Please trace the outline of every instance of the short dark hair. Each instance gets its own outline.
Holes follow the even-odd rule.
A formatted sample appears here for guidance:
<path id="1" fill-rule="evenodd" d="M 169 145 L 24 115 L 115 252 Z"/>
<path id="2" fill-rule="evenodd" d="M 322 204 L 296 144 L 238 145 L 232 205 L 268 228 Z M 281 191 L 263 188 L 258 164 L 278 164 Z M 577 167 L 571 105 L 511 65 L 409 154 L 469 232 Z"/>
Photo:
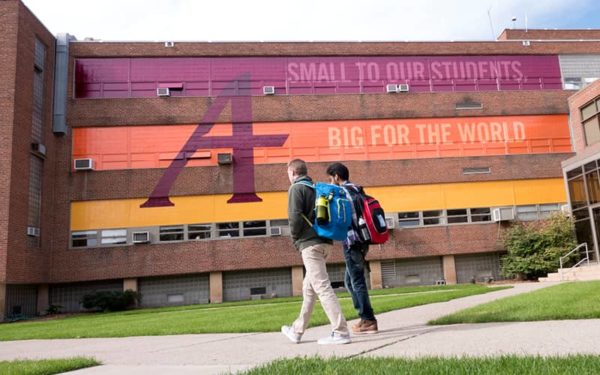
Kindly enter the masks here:
<path id="1" fill-rule="evenodd" d="M 341 179 L 345 181 L 349 181 L 349 171 L 347 167 L 341 163 L 337 162 L 328 166 L 326 173 L 330 176 L 334 177 L 336 175 Z"/>
<path id="2" fill-rule="evenodd" d="M 294 159 L 289 162 L 288 163 L 288 168 L 291 168 L 297 176 L 303 176 L 307 175 L 308 171 L 306 163 L 303 160 L 299 159 Z"/>

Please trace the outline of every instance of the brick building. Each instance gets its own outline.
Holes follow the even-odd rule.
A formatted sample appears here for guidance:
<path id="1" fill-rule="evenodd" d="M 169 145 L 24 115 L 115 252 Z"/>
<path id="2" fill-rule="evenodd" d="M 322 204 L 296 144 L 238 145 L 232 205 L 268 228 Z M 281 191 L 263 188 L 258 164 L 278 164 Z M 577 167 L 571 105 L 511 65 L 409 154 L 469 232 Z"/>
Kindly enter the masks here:
<path id="1" fill-rule="evenodd" d="M 390 242 L 369 252 L 371 287 L 479 281 L 501 278 L 499 235 L 509 220 L 536 220 L 558 210 L 567 203 L 561 162 L 571 157 L 578 134 L 569 130 L 569 96 L 600 76 L 600 30 L 505 30 L 497 42 L 263 43 L 120 42 L 78 41 L 67 35 L 53 37 L 19 1 L 1 1 L 0 6 L 4 19 L 1 75 L 8 83 L 0 99 L 1 136 L 0 307 L 8 317 L 41 313 L 51 304 L 62 306 L 62 311 L 78 311 L 80 298 L 91 291 L 133 289 L 142 293 L 142 306 L 217 302 L 301 294 L 302 269 L 301 257 L 292 248 L 287 225 L 287 160 L 298 157 L 309 161 L 309 172 L 315 180 L 326 180 L 325 169 L 331 161 L 343 161 L 349 166 L 352 179 L 381 201 L 393 230 Z M 342 286 L 344 266 L 341 249 L 330 258 L 329 271 L 334 286 Z"/>

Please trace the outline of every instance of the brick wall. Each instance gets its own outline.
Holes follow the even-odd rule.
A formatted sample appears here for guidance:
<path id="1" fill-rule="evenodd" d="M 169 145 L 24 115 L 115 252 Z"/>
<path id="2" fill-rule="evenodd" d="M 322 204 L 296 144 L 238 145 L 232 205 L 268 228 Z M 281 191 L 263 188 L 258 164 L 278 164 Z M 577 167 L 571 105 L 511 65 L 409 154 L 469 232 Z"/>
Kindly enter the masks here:
<path id="1" fill-rule="evenodd" d="M 406 95 L 375 94 L 371 95 L 314 95 L 252 97 L 252 117 L 254 122 L 331 120 L 406 118 L 459 117 L 510 115 L 568 114 L 567 99 L 572 92 L 558 90 L 550 91 L 518 91 L 455 93 L 410 93 Z M 85 126 L 100 126 L 170 124 L 191 124 L 200 122 L 204 114 L 212 103 L 213 98 L 178 98 L 172 97 L 165 100 L 160 98 L 128 99 L 104 99 L 70 100 L 67 108 L 68 122 L 72 127 Z M 457 110 L 456 103 L 477 102 L 483 105 L 483 109 Z M 228 106 L 220 115 L 217 122 L 231 122 L 231 115 Z"/>
<path id="2" fill-rule="evenodd" d="M 4 83 L 3 88 L 0 92 L 0 172 L 0 217 L 0 284 L 6 283 L 6 274 L 9 227 L 9 211 L 11 179 L 11 163 L 14 115 L 14 104 L 15 86 L 18 19 L 19 3 L 3 1 L 0 4 L 0 14 L 2 14 L 2 33 L 0 33 L 0 80 Z"/>
<path id="3" fill-rule="evenodd" d="M 586 88 L 569 97 L 568 102 L 571 115 L 570 116 L 570 125 L 572 133 L 572 141 L 576 152 L 582 152 L 586 148 L 585 139 L 585 135 L 583 127 L 580 108 L 592 100 L 600 96 L 600 80 L 597 80 Z"/>
<path id="4" fill-rule="evenodd" d="M 215 271 L 227 271 L 289 267 L 302 265 L 301 257 L 292 245 L 290 237 L 205 241 L 191 241 L 158 245 L 145 244 L 132 246 L 91 249 L 56 250 L 50 279 L 51 283 L 149 276 L 200 273 Z M 498 251 L 502 249 L 497 241 L 499 230 L 498 224 L 479 224 L 432 227 L 416 229 L 396 229 L 389 242 L 382 246 L 372 246 L 369 255 L 368 260 L 377 260 L 420 257 L 453 254 L 466 254 Z M 337 244 L 328 261 L 330 263 L 343 263 L 343 255 L 341 245 Z"/>
<path id="5" fill-rule="evenodd" d="M 10 173 L 9 223 L 8 229 L 7 283 L 15 284 L 44 282 L 47 278 L 47 262 L 50 251 L 49 238 L 52 232 L 48 230 L 48 223 L 53 215 L 52 198 L 54 146 L 52 130 L 52 103 L 54 64 L 54 38 L 50 33 L 24 5 L 17 1 L 2 2 L 2 5 L 9 4 L 16 10 L 15 19 L 17 29 L 14 38 L 16 44 L 13 49 L 16 59 L 12 65 L 17 69 L 12 73 L 15 86 L 14 95 L 14 116 L 12 124 L 12 147 L 8 169 Z M 34 60 L 34 50 L 36 37 L 46 46 L 46 57 L 44 69 L 44 142 L 47 148 L 47 155 L 44 165 L 43 190 L 42 194 L 41 247 L 28 247 L 26 233 L 29 202 L 29 173 L 31 142 Z"/>
<path id="6" fill-rule="evenodd" d="M 387 186 L 461 182 L 491 181 L 521 179 L 561 178 L 560 162 L 573 154 L 540 154 L 497 156 L 371 161 L 344 161 L 351 173 L 351 180 L 365 186 Z M 78 201 L 89 200 L 140 198 L 148 197 L 166 169 L 136 169 L 128 170 L 72 173 L 71 179 L 70 199 Z M 171 196 L 225 194 L 233 192 L 232 168 L 229 166 L 184 168 L 171 188 Z M 267 192 L 286 191 L 289 187 L 286 164 L 255 165 L 255 187 L 257 192 Z M 316 181 L 327 181 L 326 169 L 329 163 L 309 163 L 309 173 Z M 463 175 L 463 168 L 483 168 L 488 166 L 492 173 L 486 174 Z"/>
<path id="7" fill-rule="evenodd" d="M 595 37 L 596 40 L 573 43 L 569 41 L 561 42 L 532 42 L 530 46 L 524 46 L 521 41 L 489 42 L 377 42 L 358 43 L 354 42 L 299 42 L 279 43 L 275 42 L 217 43 L 177 42 L 174 47 L 165 47 L 164 43 L 148 42 L 120 43 L 116 42 L 77 42 L 72 45 L 72 56 L 81 57 L 96 57 L 125 56 L 129 57 L 148 56 L 305 56 L 320 56 L 383 55 L 470 55 L 481 54 L 485 55 L 496 54 L 553 54 L 598 53 L 600 49 L 599 37 Z"/>
<path id="8" fill-rule="evenodd" d="M 600 30 L 587 30 L 583 29 L 565 30 L 551 30 L 531 29 L 527 30 L 521 29 L 505 29 L 498 38 L 498 40 L 506 41 L 507 40 L 563 40 L 600 39 Z"/>

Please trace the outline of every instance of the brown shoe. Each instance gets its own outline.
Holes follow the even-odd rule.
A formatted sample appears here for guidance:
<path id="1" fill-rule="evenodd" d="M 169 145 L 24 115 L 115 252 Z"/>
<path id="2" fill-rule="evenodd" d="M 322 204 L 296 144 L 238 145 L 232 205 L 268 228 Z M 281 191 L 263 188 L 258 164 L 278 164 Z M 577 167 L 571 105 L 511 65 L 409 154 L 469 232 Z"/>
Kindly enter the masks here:
<path id="1" fill-rule="evenodd" d="M 357 323 L 352 326 L 351 329 L 353 333 L 359 333 L 360 335 L 360 328 L 362 325 L 364 321 L 361 318 Z"/>
<path id="2" fill-rule="evenodd" d="M 358 335 L 363 334 L 373 334 L 378 333 L 378 327 L 376 319 L 372 321 L 368 320 L 361 320 L 360 322 L 352 327 L 352 331 L 353 333 Z"/>

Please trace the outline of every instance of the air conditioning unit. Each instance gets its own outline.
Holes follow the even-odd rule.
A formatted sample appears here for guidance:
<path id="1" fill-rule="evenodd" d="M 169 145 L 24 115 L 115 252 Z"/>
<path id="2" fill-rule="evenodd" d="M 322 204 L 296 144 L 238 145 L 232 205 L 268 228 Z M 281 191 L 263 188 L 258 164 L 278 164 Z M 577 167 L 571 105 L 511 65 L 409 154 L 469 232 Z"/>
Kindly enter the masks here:
<path id="1" fill-rule="evenodd" d="M 497 222 L 504 221 L 514 220 L 514 209 L 511 207 L 499 207 L 501 208 L 496 208 L 492 209 L 492 217 L 493 221 Z"/>
<path id="2" fill-rule="evenodd" d="M 409 90 L 409 85 L 407 84 L 399 84 L 398 87 L 398 91 L 401 92 L 408 92 Z"/>
<path id="3" fill-rule="evenodd" d="M 138 232 L 133 232 L 132 235 L 132 242 L 135 244 L 149 243 L 150 241 L 150 235 L 148 231 L 140 231 Z"/>
<path id="4" fill-rule="evenodd" d="M 281 227 L 270 227 L 270 236 L 280 236 L 282 235 L 282 231 Z"/>
<path id="5" fill-rule="evenodd" d="M 93 170 L 93 159 L 89 158 L 84 158 L 86 159 L 75 159 L 74 162 L 74 169 L 77 170 Z"/>
<path id="6" fill-rule="evenodd" d="M 156 92 L 158 97 L 169 97 L 170 95 L 170 89 L 166 87 L 159 87 Z"/>
<path id="7" fill-rule="evenodd" d="M 166 41 L 164 44 L 165 47 L 173 47 L 175 46 L 175 42 L 171 41 Z"/>
<path id="8" fill-rule="evenodd" d="M 263 94 L 266 95 L 274 95 L 275 93 L 275 87 L 273 86 L 263 86 Z"/>
<path id="9" fill-rule="evenodd" d="M 399 92 L 398 85 L 396 84 L 387 84 L 386 87 L 386 92 L 389 93 L 397 93 Z"/>
<path id="10" fill-rule="evenodd" d="M 40 229 L 36 227 L 28 226 L 27 229 L 27 235 L 33 237 L 39 237 L 40 233 Z"/>
<path id="11" fill-rule="evenodd" d="M 560 209 L 563 214 L 570 215 L 571 213 L 571 209 L 569 205 L 567 204 L 565 204 L 560 206 Z"/>
<path id="12" fill-rule="evenodd" d="M 217 156 L 217 161 L 219 165 L 229 165 L 233 163 L 232 154 L 230 153 L 218 153 Z"/>
<path id="13" fill-rule="evenodd" d="M 46 148 L 44 144 L 38 143 L 31 143 L 31 149 L 32 151 L 41 155 L 44 156 L 46 155 Z"/>
<path id="14" fill-rule="evenodd" d="M 394 218 L 392 217 L 386 217 L 386 224 L 389 230 L 390 229 L 394 229 L 395 227 L 395 222 L 396 222 Z"/>

